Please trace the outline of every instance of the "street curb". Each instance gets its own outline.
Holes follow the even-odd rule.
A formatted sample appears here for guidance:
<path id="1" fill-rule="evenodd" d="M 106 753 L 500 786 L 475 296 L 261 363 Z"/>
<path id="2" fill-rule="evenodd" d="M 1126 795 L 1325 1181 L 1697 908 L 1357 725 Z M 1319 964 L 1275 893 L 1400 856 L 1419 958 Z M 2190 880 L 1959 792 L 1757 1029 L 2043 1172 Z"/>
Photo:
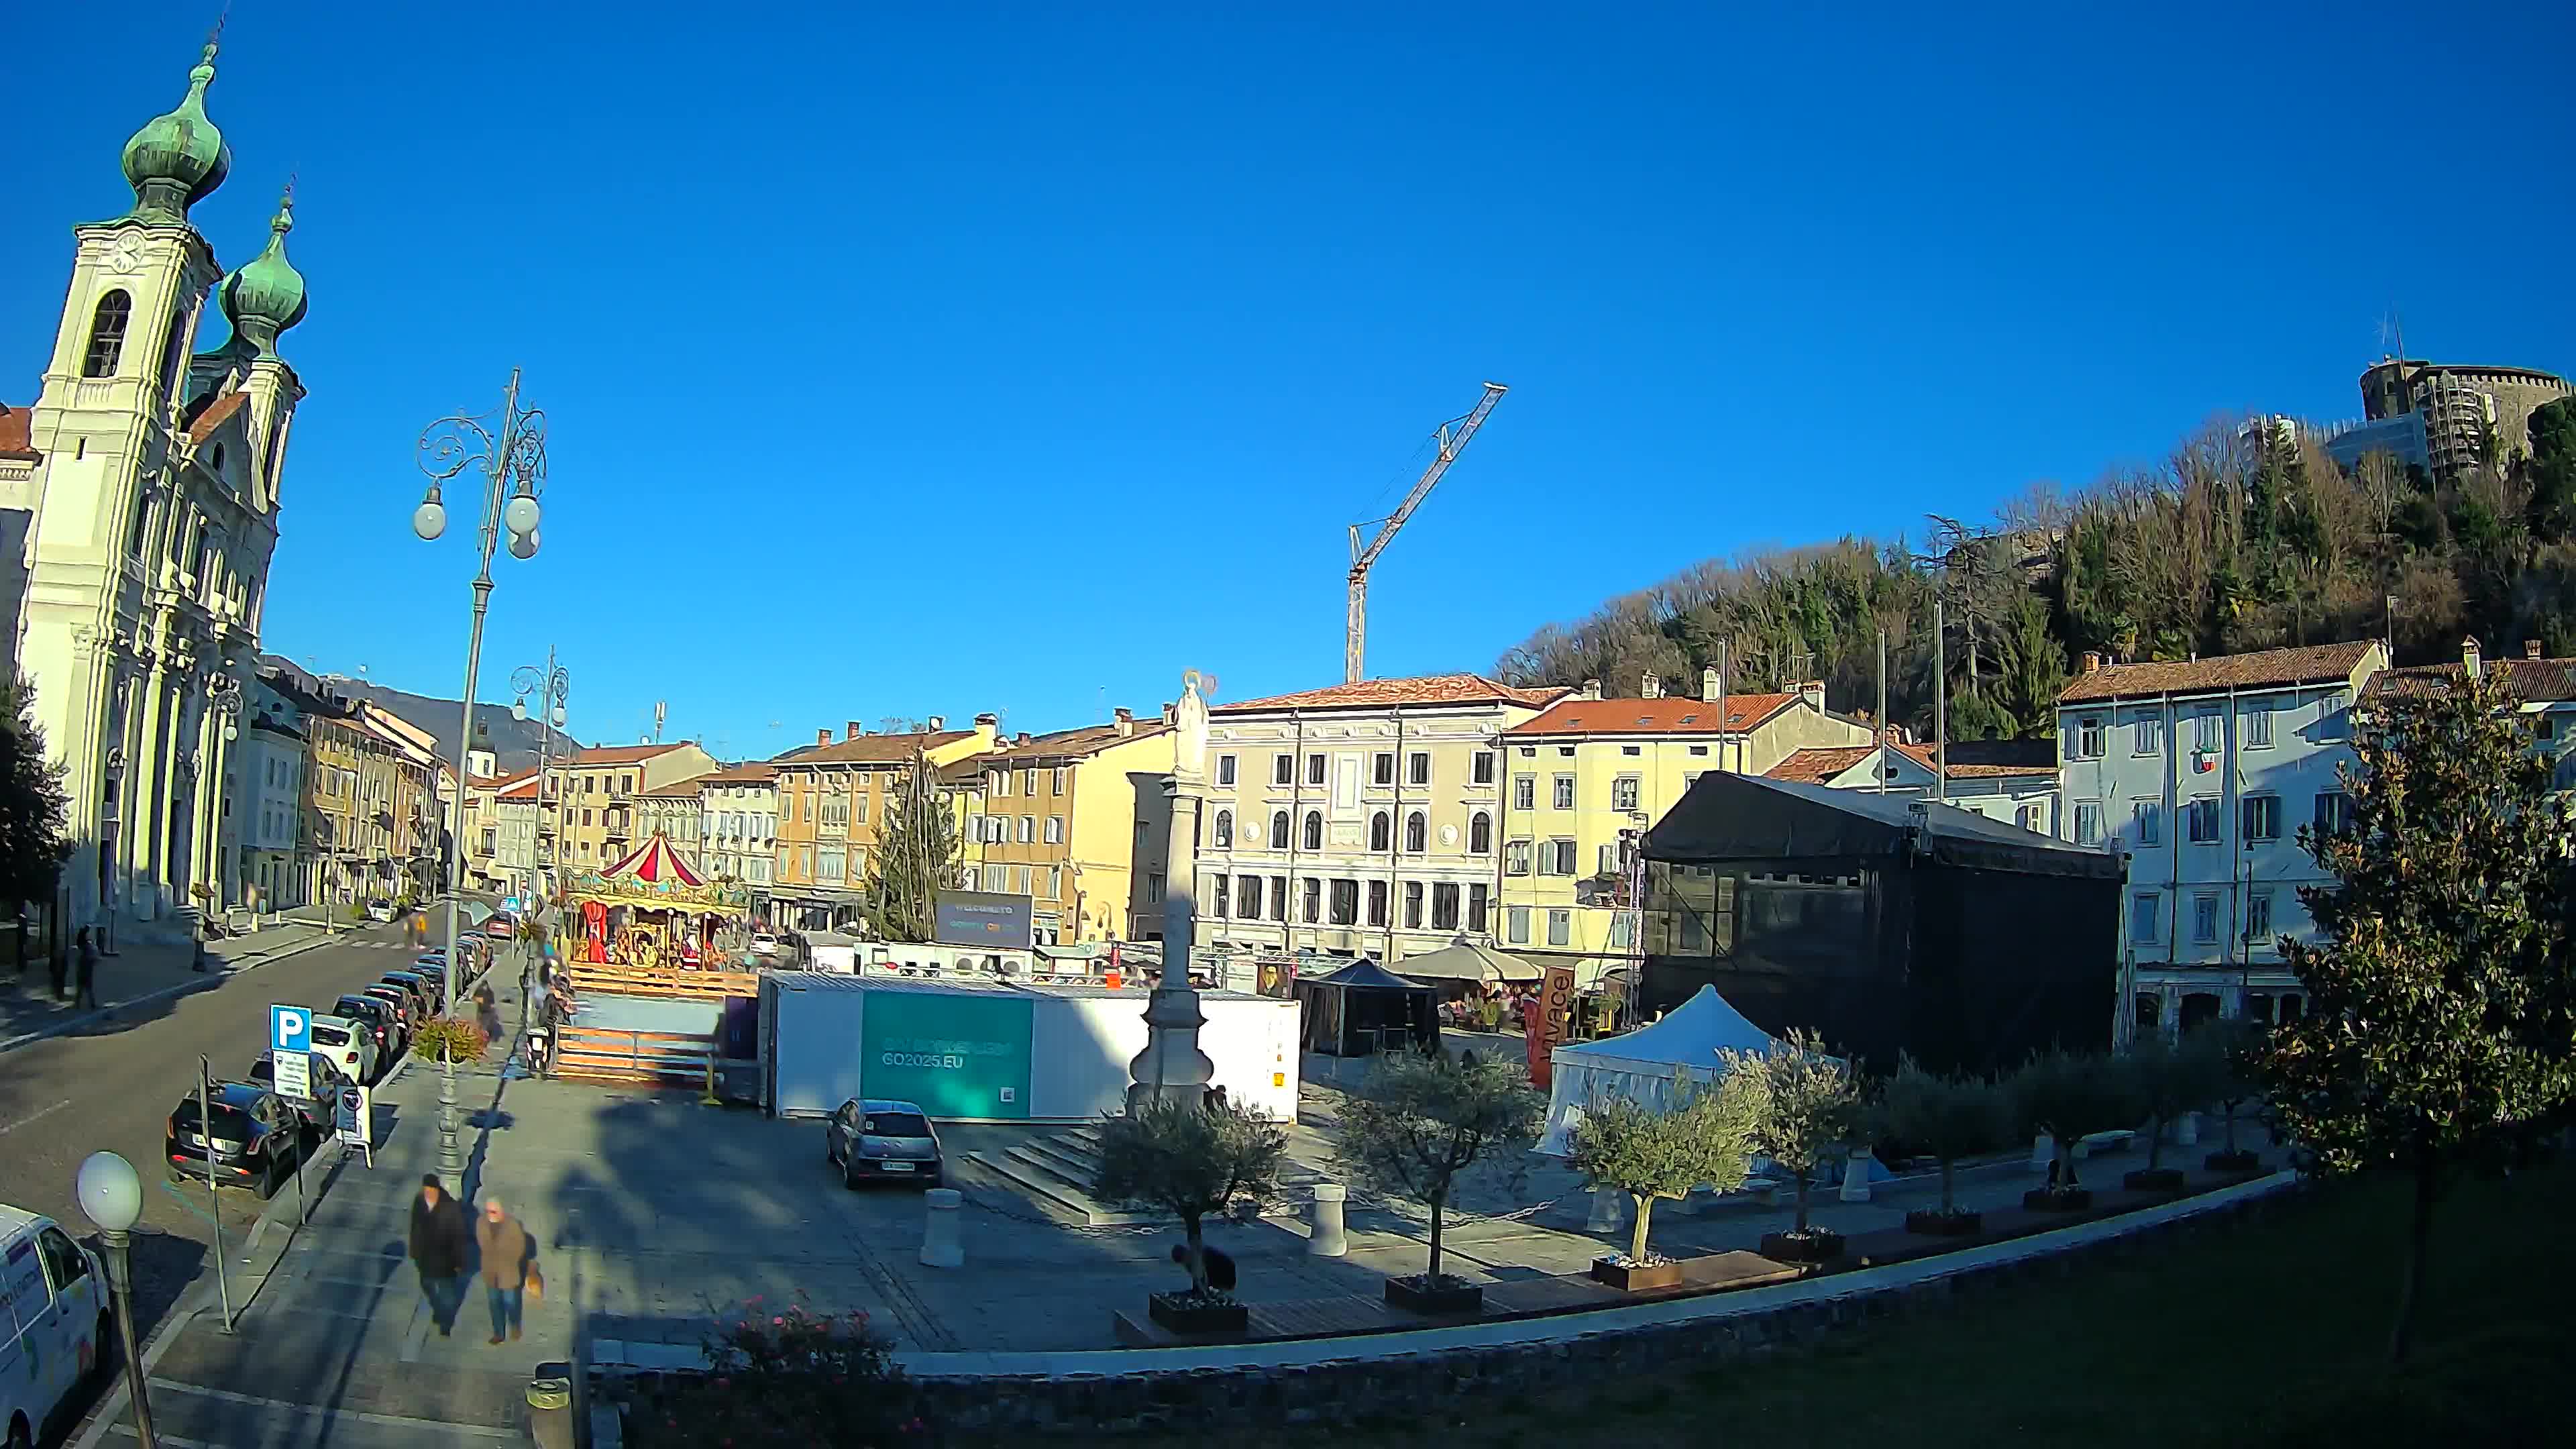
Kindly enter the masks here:
<path id="1" fill-rule="evenodd" d="M 76 1029 L 111 1016 L 117 1011 L 167 999 L 219 988 L 228 979 L 320 947 L 341 937 L 327 935 L 237 964 L 227 962 L 224 971 L 209 974 L 206 980 L 183 982 L 110 1004 L 87 1014 L 0 1041 L 0 1055 L 34 1043 L 71 1033 Z"/>
<path id="2" fill-rule="evenodd" d="M 221 1291 L 210 1276 L 191 1285 L 142 1343 L 139 1357 L 142 1377 L 148 1381 L 158 1363 L 175 1344 L 180 1331 L 210 1310 L 221 1316 Z M 120 1372 L 79 1426 L 63 1438 L 64 1449 L 98 1449 L 115 1431 L 131 1403 L 130 1379 Z M 236 1322 L 249 1312 L 304 1225 L 300 1222 L 289 1226 L 275 1253 L 233 1312 Z M 266 1240 L 280 1210 L 297 1211 L 281 1187 L 243 1236 L 242 1247 Z M 333 1136 L 320 1145 L 332 1149 L 328 1159 L 307 1159 L 307 1170 L 323 1173 L 326 1180 L 344 1161 L 347 1149 Z M 314 1188 L 317 1199 L 325 1189 Z"/>

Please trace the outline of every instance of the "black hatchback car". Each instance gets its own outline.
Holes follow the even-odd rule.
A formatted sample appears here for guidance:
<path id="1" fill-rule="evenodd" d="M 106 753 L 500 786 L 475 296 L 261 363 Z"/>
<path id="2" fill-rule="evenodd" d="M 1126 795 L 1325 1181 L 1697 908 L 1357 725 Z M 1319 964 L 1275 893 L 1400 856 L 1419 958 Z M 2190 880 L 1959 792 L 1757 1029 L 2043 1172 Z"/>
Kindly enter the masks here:
<path id="1" fill-rule="evenodd" d="M 317 1138 L 332 1131 L 335 1125 L 336 1095 L 347 1083 L 326 1057 L 312 1056 L 308 1070 L 308 1081 L 315 1095 L 312 1099 L 278 1098 L 298 1118 L 308 1138 Z M 247 1078 L 252 1085 L 274 1092 L 274 1053 L 264 1052 L 251 1065 Z M 193 1108 L 195 1099 L 192 1095 L 188 1101 Z"/>
<path id="2" fill-rule="evenodd" d="M 211 1092 L 211 1122 L 201 1122 L 198 1096 L 188 1093 L 166 1122 L 165 1153 L 172 1178 L 204 1180 L 211 1159 L 215 1181 L 252 1184 L 263 1198 L 270 1196 L 293 1170 L 302 1150 L 300 1123 L 293 1111 L 274 1093 L 253 1083 L 218 1083 Z"/>
<path id="3" fill-rule="evenodd" d="M 845 1186 L 854 1189 L 863 1181 L 907 1181 L 931 1188 L 941 1185 L 944 1165 L 941 1145 L 934 1128 L 920 1107 L 911 1102 L 874 1099 L 851 1099 L 835 1112 L 827 1125 L 826 1159 L 840 1169 Z"/>

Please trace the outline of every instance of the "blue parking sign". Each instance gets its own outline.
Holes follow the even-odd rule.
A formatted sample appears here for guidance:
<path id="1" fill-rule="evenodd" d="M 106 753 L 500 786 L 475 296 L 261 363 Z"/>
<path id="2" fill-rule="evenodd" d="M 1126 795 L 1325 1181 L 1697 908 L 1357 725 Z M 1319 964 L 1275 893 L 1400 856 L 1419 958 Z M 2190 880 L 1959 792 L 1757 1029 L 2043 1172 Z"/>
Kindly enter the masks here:
<path id="1" fill-rule="evenodd" d="M 303 1054 L 310 1051 L 311 1011 L 301 1006 L 271 1005 L 271 1047 L 274 1052 Z"/>

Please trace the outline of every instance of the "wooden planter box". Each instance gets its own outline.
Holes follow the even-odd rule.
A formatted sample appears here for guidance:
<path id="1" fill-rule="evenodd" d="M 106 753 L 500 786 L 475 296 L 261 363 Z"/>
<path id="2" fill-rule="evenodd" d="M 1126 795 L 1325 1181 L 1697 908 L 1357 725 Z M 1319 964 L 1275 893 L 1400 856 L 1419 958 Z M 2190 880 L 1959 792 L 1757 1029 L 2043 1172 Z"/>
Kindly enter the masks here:
<path id="1" fill-rule="evenodd" d="M 1181 1301 L 1182 1295 L 1157 1292 L 1149 1296 L 1149 1316 L 1153 1322 L 1175 1333 L 1197 1335 L 1240 1333 L 1248 1331 L 1248 1308 L 1240 1303 L 1221 1303 L 1209 1304 Z"/>
<path id="2" fill-rule="evenodd" d="M 2261 1163 L 2260 1156 L 2252 1151 L 2240 1150 L 2235 1152 L 2219 1151 L 2207 1155 L 2204 1165 L 2208 1171 L 2223 1173 L 2244 1173 L 2259 1170 Z"/>
<path id="3" fill-rule="evenodd" d="M 1982 1221 L 1980 1212 L 1961 1210 L 1946 1213 L 1932 1209 L 1909 1211 L 1905 1220 L 1906 1230 L 1911 1233 L 1944 1236 L 1970 1235 L 1981 1231 Z"/>
<path id="4" fill-rule="evenodd" d="M 1780 1262 L 1803 1263 L 1824 1263 L 1842 1255 L 1844 1243 L 1841 1235 L 1821 1230 L 1811 1230 L 1804 1238 L 1785 1232 L 1763 1234 L 1759 1249 L 1760 1255 Z"/>
<path id="5" fill-rule="evenodd" d="M 2184 1185 L 2184 1175 L 2181 1169 L 2168 1167 L 2136 1169 L 2125 1174 L 2123 1181 L 2126 1188 L 2135 1191 L 2180 1191 Z"/>
<path id="6" fill-rule="evenodd" d="M 1383 1298 L 1388 1305 L 1410 1312 L 1432 1316 L 1462 1316 L 1482 1313 L 1482 1284 L 1454 1282 L 1434 1284 L 1425 1281 L 1421 1275 L 1387 1277 L 1384 1281 Z"/>
<path id="7" fill-rule="evenodd" d="M 1596 1258 L 1590 1262 L 1589 1275 L 1592 1280 L 1622 1291 L 1632 1292 L 1678 1286 L 1682 1280 L 1683 1264 L 1676 1260 L 1643 1265 L 1623 1265 L 1606 1258 Z"/>
<path id="8" fill-rule="evenodd" d="M 2031 1189 L 2024 1194 L 2023 1205 L 2026 1210 L 2037 1212 L 2073 1212 L 2087 1210 L 2093 1205 L 2090 1189 L 2079 1188 L 2069 1189 Z"/>

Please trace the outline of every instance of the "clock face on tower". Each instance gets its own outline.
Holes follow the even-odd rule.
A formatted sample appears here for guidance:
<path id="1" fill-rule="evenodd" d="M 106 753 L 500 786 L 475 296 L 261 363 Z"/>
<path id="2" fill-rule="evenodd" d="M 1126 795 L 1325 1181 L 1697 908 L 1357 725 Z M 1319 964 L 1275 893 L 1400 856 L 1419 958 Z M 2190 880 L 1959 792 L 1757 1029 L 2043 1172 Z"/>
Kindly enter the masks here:
<path id="1" fill-rule="evenodd" d="M 139 238 L 131 232 L 126 232 L 118 237 L 111 247 L 106 260 L 107 269 L 118 274 L 131 274 L 140 268 L 142 261 L 142 250 Z"/>

